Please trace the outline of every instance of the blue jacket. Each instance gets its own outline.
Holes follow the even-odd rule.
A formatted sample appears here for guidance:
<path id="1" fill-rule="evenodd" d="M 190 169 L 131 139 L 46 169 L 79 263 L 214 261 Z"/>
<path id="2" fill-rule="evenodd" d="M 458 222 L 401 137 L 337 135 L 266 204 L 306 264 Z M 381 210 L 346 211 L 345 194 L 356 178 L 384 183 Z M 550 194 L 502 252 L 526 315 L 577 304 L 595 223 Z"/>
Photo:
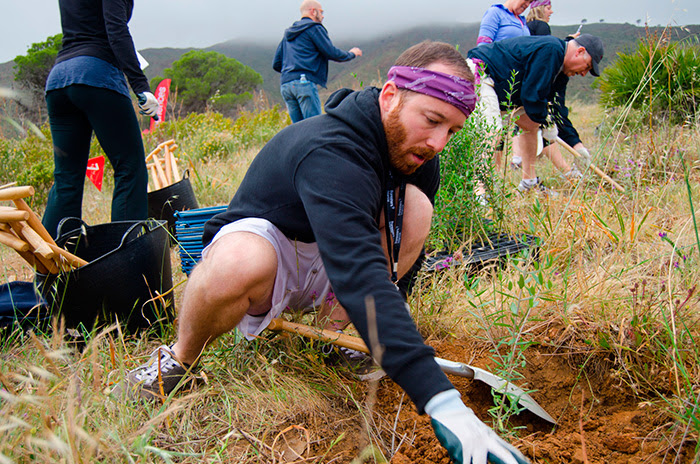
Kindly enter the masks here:
<path id="1" fill-rule="evenodd" d="M 535 122 L 547 125 L 548 115 L 558 125 L 560 137 L 572 146 L 580 142 L 578 134 L 568 118 L 568 110 L 565 105 L 565 93 L 569 78 L 562 71 L 566 47 L 566 41 L 552 36 L 528 36 L 508 39 L 490 44 L 484 44 L 471 49 L 467 54 L 468 58 L 483 60 L 486 65 L 486 74 L 494 80 L 494 87 L 503 111 L 510 105 L 514 107 L 523 106 L 528 116 Z"/>
<path id="2" fill-rule="evenodd" d="M 273 69 L 281 74 L 281 84 L 299 79 L 301 74 L 305 74 L 307 79 L 322 87 L 326 87 L 328 72 L 328 60 L 343 62 L 354 59 L 356 54 L 338 49 L 332 44 L 326 29 L 323 25 L 305 17 L 295 23 L 289 28 L 285 30 L 284 36 L 277 48 L 273 62 Z"/>
<path id="3" fill-rule="evenodd" d="M 477 41 L 477 45 L 496 42 L 510 38 L 530 35 L 529 27 L 528 29 L 525 16 L 516 16 L 502 4 L 494 4 L 485 13 L 481 22 Z"/>

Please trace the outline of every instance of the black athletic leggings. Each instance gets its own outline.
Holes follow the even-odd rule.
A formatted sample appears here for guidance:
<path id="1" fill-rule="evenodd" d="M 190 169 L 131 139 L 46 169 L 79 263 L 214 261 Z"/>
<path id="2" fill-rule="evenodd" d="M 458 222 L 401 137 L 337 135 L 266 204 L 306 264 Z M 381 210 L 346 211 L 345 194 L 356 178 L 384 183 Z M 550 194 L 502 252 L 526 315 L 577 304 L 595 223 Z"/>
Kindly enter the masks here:
<path id="1" fill-rule="evenodd" d="M 75 85 L 47 92 L 46 97 L 54 148 L 54 184 L 49 193 L 46 210 L 42 220 L 43 224 L 52 236 L 56 236 L 58 223 L 65 217 L 81 217 L 83 190 L 92 133 L 94 132 L 114 170 L 114 187 L 111 211 L 111 221 L 146 219 L 148 215 L 147 206 L 147 186 L 148 180 L 143 143 L 139 126 L 130 98 L 111 90 L 83 85 Z"/>

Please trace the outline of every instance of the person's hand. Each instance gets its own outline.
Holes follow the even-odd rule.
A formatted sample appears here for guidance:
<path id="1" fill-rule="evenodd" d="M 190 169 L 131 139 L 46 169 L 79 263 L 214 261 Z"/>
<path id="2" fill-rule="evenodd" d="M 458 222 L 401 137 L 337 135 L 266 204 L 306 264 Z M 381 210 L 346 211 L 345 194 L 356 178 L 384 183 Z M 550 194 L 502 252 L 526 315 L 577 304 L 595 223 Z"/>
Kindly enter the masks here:
<path id="1" fill-rule="evenodd" d="M 156 116 L 159 110 L 160 106 L 155 96 L 150 92 L 144 92 L 137 94 L 138 103 L 140 110 L 140 114 L 146 115 L 150 117 Z"/>
<path id="2" fill-rule="evenodd" d="M 458 464 L 486 464 L 487 461 L 498 464 L 529 464 L 528 460 L 514 447 L 506 442 L 474 415 L 473 411 L 464 405 L 457 390 L 452 389 L 435 395 L 425 406 L 425 412 L 431 416 L 431 422 L 436 436 L 440 442 L 447 450 L 452 461 Z"/>
<path id="3" fill-rule="evenodd" d="M 589 168 L 592 162 L 591 156 L 588 150 L 584 146 L 580 145 L 580 146 L 575 147 L 576 152 L 578 152 L 580 156 L 576 157 L 574 161 L 575 165 L 582 171 L 583 171 Z"/>
<path id="4" fill-rule="evenodd" d="M 558 135 L 557 125 L 553 124 L 549 126 L 542 126 L 541 131 L 542 129 L 542 137 L 548 141 L 552 143 L 556 143 Z"/>
<path id="5" fill-rule="evenodd" d="M 573 34 L 570 34 L 569 37 L 572 37 L 574 39 L 578 38 L 581 34 L 582 33 L 578 31 Z"/>
<path id="6" fill-rule="evenodd" d="M 352 53 L 356 56 L 357 57 L 363 56 L 362 55 L 362 51 L 361 49 L 357 47 L 354 47 L 348 51 Z"/>

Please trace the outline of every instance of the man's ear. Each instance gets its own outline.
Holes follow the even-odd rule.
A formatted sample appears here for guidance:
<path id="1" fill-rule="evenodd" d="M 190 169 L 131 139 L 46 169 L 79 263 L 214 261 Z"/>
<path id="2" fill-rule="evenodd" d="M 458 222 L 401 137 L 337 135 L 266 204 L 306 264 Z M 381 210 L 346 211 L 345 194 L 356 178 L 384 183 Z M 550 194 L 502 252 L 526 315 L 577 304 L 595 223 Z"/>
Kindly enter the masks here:
<path id="1" fill-rule="evenodd" d="M 389 113 L 400 101 L 400 95 L 399 90 L 394 81 L 387 81 L 384 85 L 380 94 L 379 99 L 379 103 L 382 116 Z"/>

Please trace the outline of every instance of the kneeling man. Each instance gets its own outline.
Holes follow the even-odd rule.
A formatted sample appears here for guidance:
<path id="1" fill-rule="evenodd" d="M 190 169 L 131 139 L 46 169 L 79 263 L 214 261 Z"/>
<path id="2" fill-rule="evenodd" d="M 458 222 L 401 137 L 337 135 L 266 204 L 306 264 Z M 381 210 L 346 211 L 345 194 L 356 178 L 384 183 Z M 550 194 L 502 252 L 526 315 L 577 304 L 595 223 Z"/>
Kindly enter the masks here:
<path id="1" fill-rule="evenodd" d="M 326 114 L 296 123 L 277 134 L 254 159 L 227 210 L 205 224 L 203 259 L 191 273 L 179 316 L 178 339 L 173 345 L 158 348 L 148 363 L 131 372 L 117 391 L 130 396 L 152 397 L 172 391 L 199 357 L 206 345 L 236 327 L 245 335 L 253 338 L 288 306 L 300 308 L 325 299 L 331 290 L 365 342 L 369 344 L 365 297 L 372 296 L 376 304 L 376 325 L 383 352 L 380 366 L 409 395 L 421 413 L 429 413 L 436 434 L 455 462 L 500 462 L 510 464 L 527 462 L 522 455 L 498 436 L 474 415 L 434 360 L 434 350 L 424 343 L 395 283 L 417 259 L 429 231 L 435 194 L 439 185 L 438 153 L 460 128 L 475 107 L 474 78 L 462 56 L 450 45 L 437 42 L 423 42 L 401 54 L 382 89 L 338 90 L 326 102 Z"/>

